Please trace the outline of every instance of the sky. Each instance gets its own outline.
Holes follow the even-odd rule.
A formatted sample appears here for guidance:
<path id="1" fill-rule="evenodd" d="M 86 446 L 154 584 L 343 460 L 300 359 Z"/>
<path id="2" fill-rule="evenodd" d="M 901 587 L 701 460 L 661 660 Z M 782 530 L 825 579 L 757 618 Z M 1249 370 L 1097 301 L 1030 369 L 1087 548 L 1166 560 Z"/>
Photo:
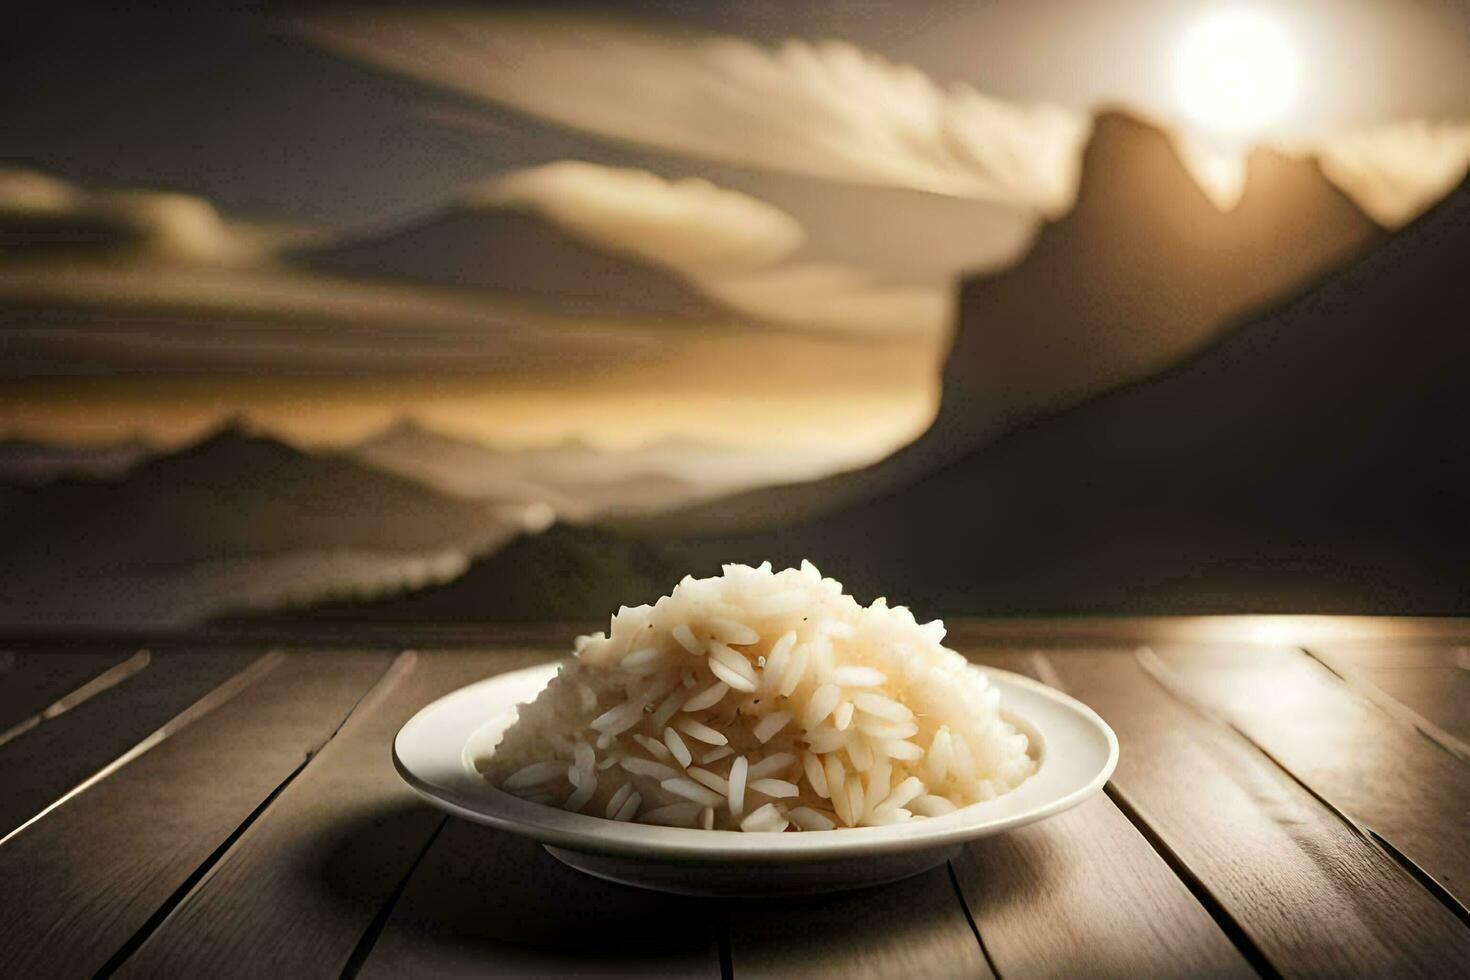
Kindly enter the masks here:
<path id="1" fill-rule="evenodd" d="M 29 162 L 78 180 L 162 187 L 204 195 L 232 213 L 276 220 L 337 223 L 408 212 L 442 199 L 447 188 L 523 163 L 609 154 L 606 142 L 574 131 L 534 125 L 490 105 L 325 55 L 283 20 L 247 14 L 221 16 L 76 9 L 59 2 L 12 18 L 0 61 L 0 127 L 6 159 Z M 589 7 L 765 42 L 836 37 L 890 59 L 914 65 L 945 83 L 962 82 L 1005 99 L 1052 102 L 1076 110 L 1121 103 L 1162 114 L 1171 113 L 1170 54 L 1189 14 L 1219 4 L 1138 0 L 1079 4 L 1065 0 L 906 3 L 901 18 L 884 4 L 758 2 L 743 3 L 649 3 Z M 1302 123 L 1308 133 L 1421 117 L 1459 119 L 1470 116 L 1470 6 L 1420 0 L 1304 0 L 1273 6 L 1288 11 L 1313 59 Z"/>
<path id="2" fill-rule="evenodd" d="M 512 446 L 576 437 L 623 444 L 670 436 L 789 445 L 841 441 L 860 454 L 905 438 L 928 416 L 959 276 L 1004 268 L 1022 253 L 1041 222 L 1066 214 L 1092 109 L 1113 104 L 1182 123 L 1173 58 L 1189 28 L 1221 3 L 917 2 L 906 5 L 744 2 L 558 6 L 553 17 L 488 6 L 432 21 L 410 6 L 364 18 L 336 6 L 283 14 L 169 15 L 53 5 L 19 19 L 0 42 L 0 166 L 28 168 L 60 183 L 0 179 L 0 205 L 115 223 L 142 241 L 125 264 L 0 263 L 0 301 L 8 305 L 0 433 L 100 441 L 140 434 L 168 444 L 236 416 L 303 443 L 344 443 L 406 414 L 464 436 Z M 1470 156 L 1470 7 L 1403 0 L 1260 3 L 1291 36 L 1302 86 L 1295 103 L 1253 137 L 1320 152 L 1326 172 L 1390 227 L 1429 202 Z M 327 283 L 280 256 L 290 242 L 336 242 L 475 208 L 530 211 L 572 235 L 669 272 L 757 325 L 742 334 L 719 324 L 569 323 L 555 312 L 383 283 Z M 32 315 L 60 298 L 88 294 L 119 315 L 105 322 Z M 1230 200 L 1230 158 L 1205 156 L 1203 169 L 1223 173 L 1222 202 Z"/>

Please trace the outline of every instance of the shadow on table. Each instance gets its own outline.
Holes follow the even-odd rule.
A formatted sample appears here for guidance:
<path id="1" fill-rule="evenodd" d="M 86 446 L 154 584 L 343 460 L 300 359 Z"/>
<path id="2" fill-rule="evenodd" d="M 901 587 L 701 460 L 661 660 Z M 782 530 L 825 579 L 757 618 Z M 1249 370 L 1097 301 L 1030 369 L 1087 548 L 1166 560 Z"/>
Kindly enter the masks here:
<path id="1" fill-rule="evenodd" d="M 436 973 L 657 975 L 720 974 L 720 940 L 732 936 L 733 958 L 744 972 L 786 973 L 843 963 L 858 969 L 894 951 L 979 948 L 945 866 L 899 883 L 846 893 L 758 901 L 681 897 L 604 882 L 563 866 L 532 841 L 457 819 L 445 820 L 424 805 L 406 803 L 364 813 L 332 830 L 320 858 L 301 870 L 334 902 L 364 924 L 377 917 L 365 936 L 363 974 Z"/>
<path id="2" fill-rule="evenodd" d="M 519 974 L 596 972 L 601 974 L 720 973 L 718 941 L 724 914 L 721 902 L 684 899 L 606 883 L 563 867 L 533 841 L 442 815 L 424 805 L 406 802 L 354 815 L 325 830 L 315 857 L 299 870 L 332 902 L 367 927 L 362 974 L 443 973 Z"/>

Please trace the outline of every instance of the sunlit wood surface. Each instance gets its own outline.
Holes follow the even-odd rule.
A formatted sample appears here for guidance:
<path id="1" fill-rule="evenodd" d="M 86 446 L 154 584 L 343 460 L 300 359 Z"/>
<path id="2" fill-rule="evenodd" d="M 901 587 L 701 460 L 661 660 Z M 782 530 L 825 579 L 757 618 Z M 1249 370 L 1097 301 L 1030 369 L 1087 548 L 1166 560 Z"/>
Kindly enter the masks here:
<path id="1" fill-rule="evenodd" d="M 393 771 L 388 747 L 399 726 L 428 701 L 482 677 L 559 656 L 574 627 L 207 634 L 184 636 L 11 637 L 0 648 L 0 977 L 111 975 L 308 977 L 437 975 L 840 976 L 1464 975 L 1470 950 L 1470 620 L 1289 617 L 1210 618 L 971 621 L 951 624 L 951 643 L 975 660 L 1033 675 L 1090 703 L 1117 729 L 1123 756 L 1107 792 L 1056 819 L 973 844 L 949 865 L 891 886 L 830 896 L 755 902 L 680 899 L 603 882 L 566 869 L 529 841 L 441 816 L 414 797 Z"/>

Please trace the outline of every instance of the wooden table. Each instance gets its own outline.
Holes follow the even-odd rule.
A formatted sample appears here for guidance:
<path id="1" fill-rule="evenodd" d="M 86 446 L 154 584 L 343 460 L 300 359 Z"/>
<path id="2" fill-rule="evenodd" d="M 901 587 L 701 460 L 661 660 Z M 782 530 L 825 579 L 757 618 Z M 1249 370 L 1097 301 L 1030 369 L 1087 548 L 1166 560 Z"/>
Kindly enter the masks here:
<path id="1" fill-rule="evenodd" d="M 1118 730 L 1123 758 L 1106 793 L 1050 821 L 971 845 L 953 863 L 896 885 L 818 898 L 740 902 L 676 898 L 610 884 L 571 872 L 526 840 L 446 817 L 418 802 L 392 770 L 388 746 L 399 726 L 429 701 L 475 679 L 555 657 L 573 628 L 162 637 L 12 638 L 0 653 L 0 977 L 123 976 L 589 975 L 820 976 L 1467 975 L 1470 953 L 1470 621 L 1270 618 L 1012 621 L 954 623 L 950 643 L 976 660 L 1032 674 L 1089 702 Z"/>

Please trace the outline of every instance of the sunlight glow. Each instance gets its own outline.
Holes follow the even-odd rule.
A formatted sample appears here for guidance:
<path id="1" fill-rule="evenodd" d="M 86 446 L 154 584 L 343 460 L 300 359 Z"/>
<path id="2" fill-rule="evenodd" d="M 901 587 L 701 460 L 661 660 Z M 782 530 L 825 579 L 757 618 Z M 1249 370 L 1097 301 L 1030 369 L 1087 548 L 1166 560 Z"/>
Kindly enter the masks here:
<path id="1" fill-rule="evenodd" d="M 1247 7 L 1231 7 L 1207 13 L 1186 32 L 1175 57 L 1175 77 L 1180 105 L 1189 121 L 1210 132 L 1237 137 L 1256 135 L 1289 112 L 1296 99 L 1300 72 L 1299 53 L 1282 23 L 1263 10 Z"/>

